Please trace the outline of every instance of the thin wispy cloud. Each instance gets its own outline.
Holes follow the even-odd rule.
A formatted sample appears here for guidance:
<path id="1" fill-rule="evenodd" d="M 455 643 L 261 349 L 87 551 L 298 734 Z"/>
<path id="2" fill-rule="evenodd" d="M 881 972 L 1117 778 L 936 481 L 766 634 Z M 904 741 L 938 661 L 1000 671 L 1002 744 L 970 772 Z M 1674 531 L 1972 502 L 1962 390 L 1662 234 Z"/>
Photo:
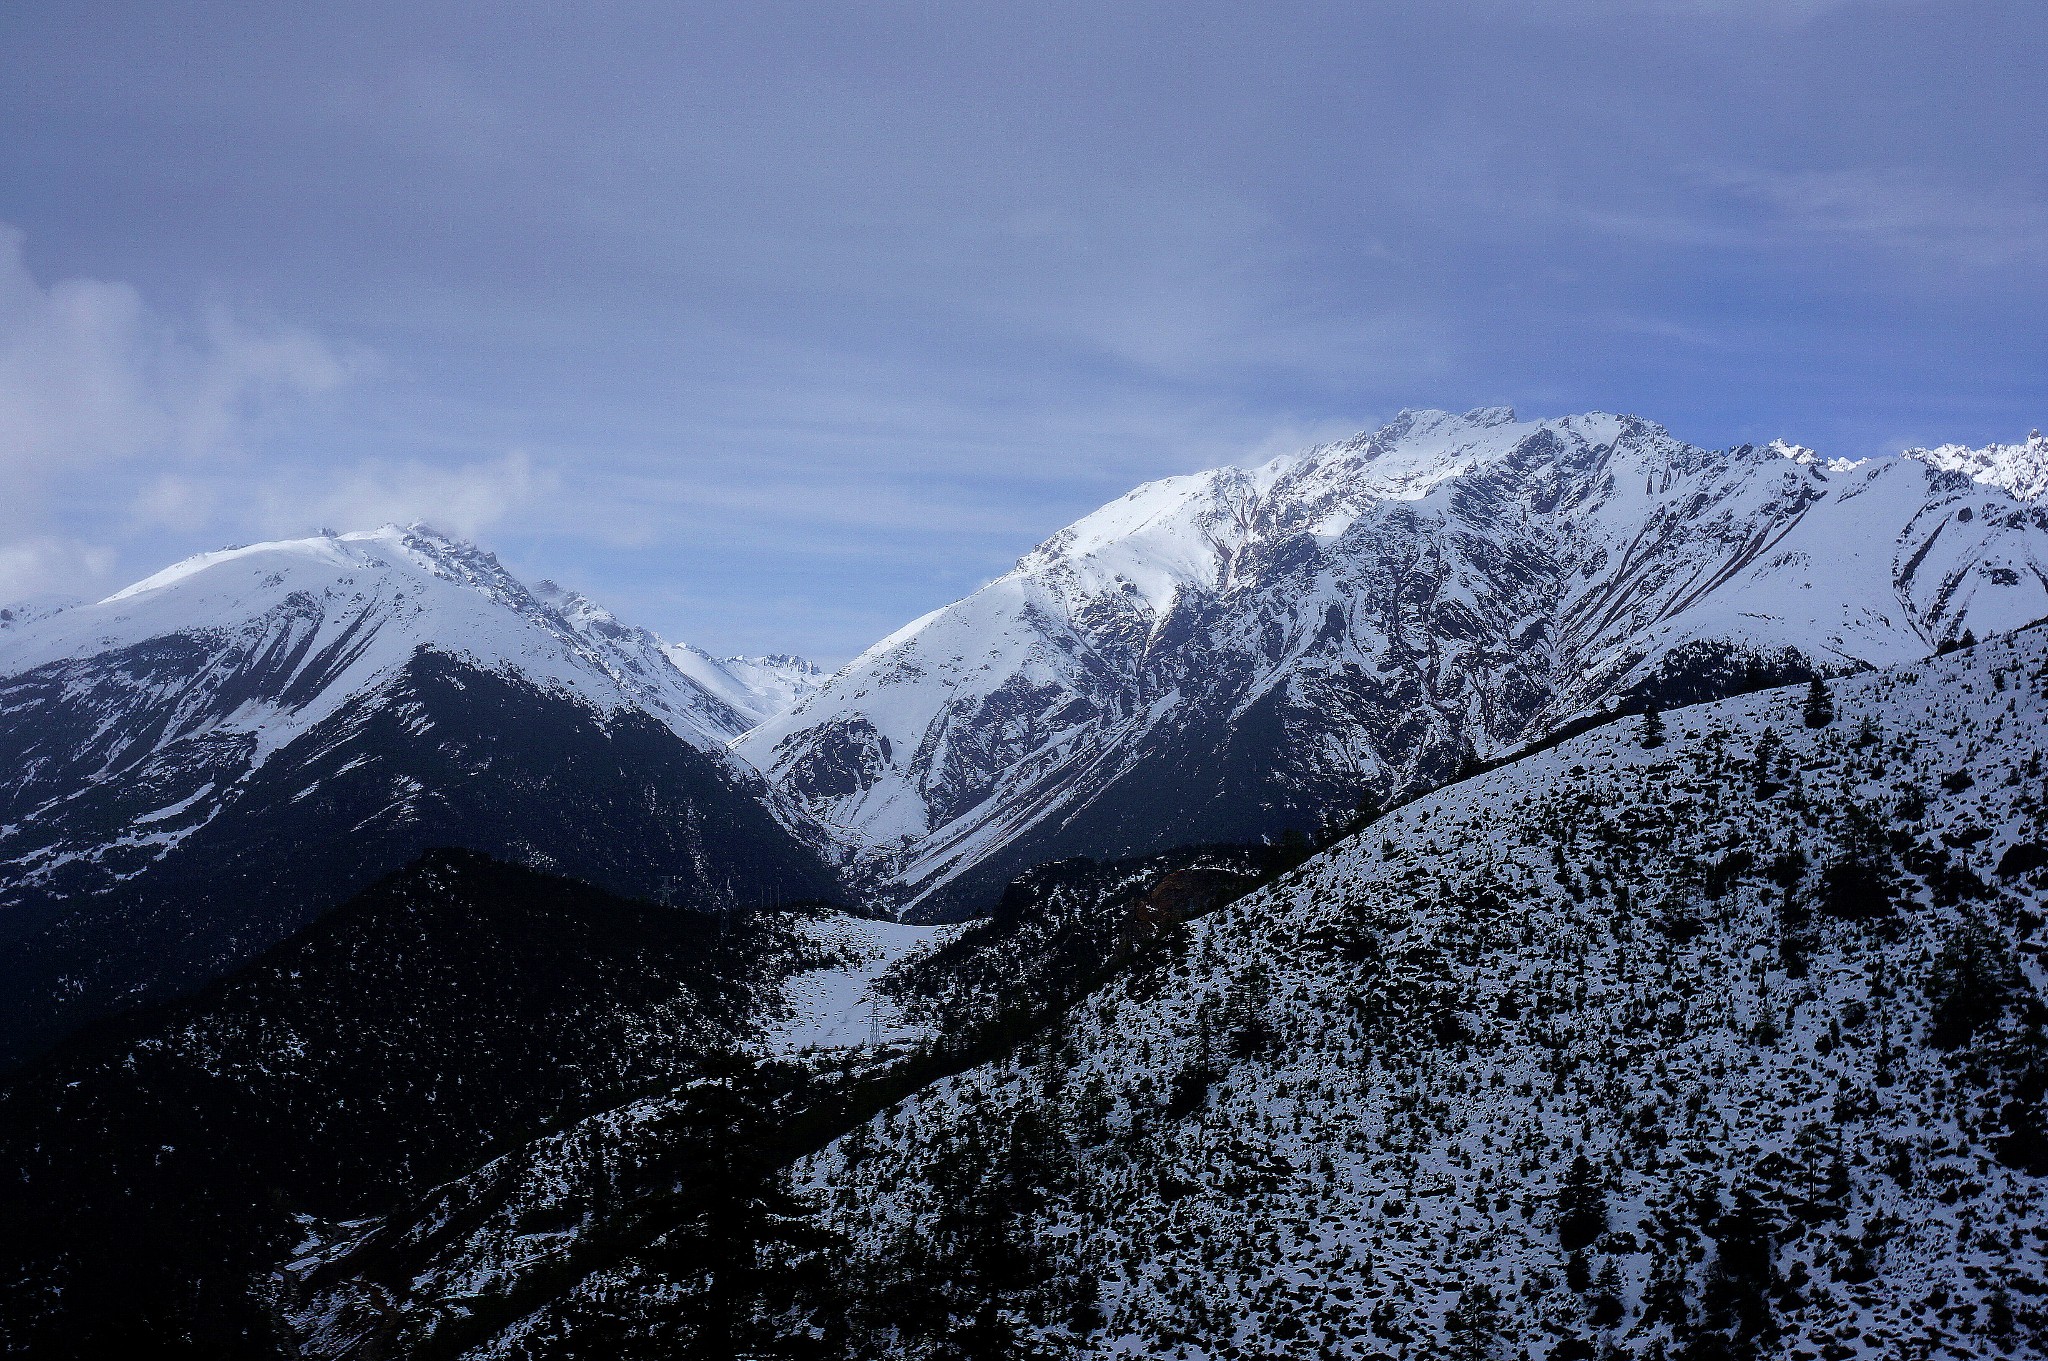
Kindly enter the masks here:
<path id="1" fill-rule="evenodd" d="M 2048 202 L 2027 186 L 2010 185 L 1991 188 L 1945 184 L 1923 173 L 1903 168 L 1863 168 L 1785 172 L 1723 168 L 1704 173 L 1709 183 L 1761 210 L 1768 224 L 1904 255 L 1936 259 L 1978 269 L 2000 269 L 2048 257 Z"/>
<path id="2" fill-rule="evenodd" d="M 267 533 L 302 533 L 309 517 L 333 528 L 425 521 L 444 531 L 470 537 L 481 536 L 513 515 L 560 491 L 560 477 L 554 470 L 537 465 L 530 455 L 517 450 L 497 459 L 450 465 L 410 460 L 371 459 L 329 470 L 309 488 L 270 483 L 261 487 L 247 519 Z"/>
<path id="3" fill-rule="evenodd" d="M 31 230 L 28 271 L 11 255 L 11 287 L 39 299 L 36 353 L 116 354 L 107 382 L 15 380 L 13 450 L 0 456 L 18 511 L 0 538 L 118 546 L 115 575 L 234 539 L 417 516 L 482 533 L 517 569 L 568 581 L 662 632 L 721 650 L 849 653 L 1000 570 L 1047 533 L 1142 480 L 1260 456 L 1270 431 L 1350 432 L 1408 406 L 1634 410 L 1706 445 L 1785 435 L 1834 453 L 1871 454 L 1894 432 L 1983 443 L 2048 422 L 2040 146 L 2048 138 L 2047 11 L 1988 0 L 1510 0 L 1472 5 L 1304 4 L 1279 13 L 1232 4 L 705 7 L 626 0 L 572 24 L 488 23 L 445 0 L 349 0 L 317 10 L 153 21 L 112 11 L 89 34 L 43 5 L 0 12 L 0 215 Z M 70 332 L 48 318 L 65 280 L 114 282 Z M 191 299 L 229 298 L 220 328 Z"/>
<path id="4" fill-rule="evenodd" d="M 106 545 L 51 535 L 32 535 L 0 542 L 0 602 L 68 601 L 82 597 L 93 586 L 107 581 L 116 561 L 116 552 Z"/>

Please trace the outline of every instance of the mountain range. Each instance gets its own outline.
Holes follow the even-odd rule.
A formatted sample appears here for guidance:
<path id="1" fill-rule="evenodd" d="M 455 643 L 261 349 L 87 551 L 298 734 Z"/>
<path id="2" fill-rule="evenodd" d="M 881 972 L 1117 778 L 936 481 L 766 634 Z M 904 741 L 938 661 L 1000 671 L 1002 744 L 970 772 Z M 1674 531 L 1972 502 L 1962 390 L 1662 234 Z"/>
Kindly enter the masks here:
<path id="1" fill-rule="evenodd" d="M 504 1361 L 740 1354 L 892 1361 L 1149 1355 L 1683 1361 L 2048 1353 L 2048 440 L 1844 460 L 1784 441 L 1710 452 L 1633 416 L 1528 420 L 1490 409 L 1405 413 L 1379 430 L 1275 460 L 1148 483 L 1052 536 L 986 587 L 903 628 L 831 675 L 795 656 L 714 657 L 420 524 L 254 545 L 193 557 L 93 604 L 0 608 L 0 1222 L 0 1355 Z"/>
<path id="2" fill-rule="evenodd" d="M 813 1216 L 803 1236 L 754 1230 L 778 1282 L 752 1284 L 764 1354 L 796 1355 L 814 1327 L 820 1354 L 894 1358 L 1027 1357 L 1675 1358 L 2037 1357 L 2048 1334 L 2048 629 L 2035 629 L 1835 683 L 1822 713 L 1801 685 L 1604 725 L 1410 802 L 1279 875 L 1248 853 L 1047 869 L 1018 885 L 1004 913 L 881 980 L 901 1003 L 957 1026 L 903 1063 L 921 1073 L 834 1108 L 836 1136 L 775 1145 Z M 320 1227 L 280 1274 L 279 1305 L 297 1355 L 538 1359 L 680 1353 L 707 1346 L 703 1238 L 716 1177 L 673 1156 L 679 1134 L 703 1116 L 696 1087 L 634 1100 L 557 1130 L 379 1215 Z"/>
<path id="3" fill-rule="evenodd" d="M 1075 854 L 1135 855 L 1182 840 L 1255 840 L 1441 782 L 1471 757 L 1501 754 L 1601 705 L 1696 702 L 1750 687 L 1909 661 L 1970 630 L 1992 633 L 2048 615 L 2048 510 L 2037 503 L 2048 444 L 1912 452 L 1901 458 L 1828 462 L 1786 443 L 1708 452 L 1639 419 L 1597 414 L 1531 422 L 1495 407 L 1466 413 L 1408 412 L 1378 431 L 1269 462 L 1149 483 L 1059 532 L 986 587 L 877 643 L 803 702 L 751 730 L 735 747 L 846 843 L 857 880 L 928 916 L 971 915 L 1032 864 Z"/>

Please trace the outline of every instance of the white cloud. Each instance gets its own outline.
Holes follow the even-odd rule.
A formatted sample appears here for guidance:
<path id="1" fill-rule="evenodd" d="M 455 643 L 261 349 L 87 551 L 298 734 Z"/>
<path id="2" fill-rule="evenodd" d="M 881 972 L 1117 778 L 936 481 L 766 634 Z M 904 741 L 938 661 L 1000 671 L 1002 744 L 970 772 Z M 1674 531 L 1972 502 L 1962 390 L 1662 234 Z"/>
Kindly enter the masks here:
<path id="1" fill-rule="evenodd" d="M 346 384 L 368 361 L 298 328 L 253 326 L 217 308 L 191 320 L 173 317 L 154 307 L 130 284 L 87 279 L 37 280 L 26 264 L 23 233 L 0 223 L 0 600 L 97 594 L 116 569 L 137 569 L 107 543 L 124 541 L 201 543 L 424 519 L 456 533 L 475 534 L 554 488 L 556 480 L 522 453 L 451 466 L 373 457 L 354 462 L 316 462 L 277 437 L 287 422 L 307 414 L 306 400 Z"/>
<path id="2" fill-rule="evenodd" d="M 199 458 L 237 450 L 247 430 L 275 403 L 333 389 L 348 378 L 351 361 L 309 333 L 286 328 L 258 330 L 215 309 L 194 326 L 181 326 L 155 310 L 127 283 L 68 278 L 44 286 L 29 272 L 23 232 L 0 223 L 0 473 L 17 501 L 32 498 L 52 477 L 68 469 L 150 458 Z"/>
<path id="3" fill-rule="evenodd" d="M 43 599 L 78 600 L 96 594 L 113 567 L 114 555 L 109 549 L 76 540 L 52 536 L 37 536 L 0 544 L 0 605 Z"/>
<path id="4" fill-rule="evenodd" d="M 194 531 L 214 523 L 223 500 L 215 484 L 230 466 L 242 472 L 257 430 L 302 400 L 345 383 L 357 361 L 300 329 L 254 327 L 216 308 L 185 324 L 151 307 L 131 284 L 89 279 L 38 280 L 27 267 L 24 233 L 0 223 L 0 601 L 45 597 L 90 597 L 105 588 L 121 557 L 102 537 L 122 532 L 118 509 L 127 499 L 134 522 Z M 83 507 L 83 514 L 59 514 L 59 506 Z"/>
<path id="5" fill-rule="evenodd" d="M 251 526 L 265 533 L 292 534 L 323 526 L 345 531 L 393 522 L 425 521 L 442 530 L 471 538 L 559 487 L 559 479 L 522 451 L 448 468 L 409 460 L 370 459 L 310 480 L 298 477 L 266 481 L 251 502 Z"/>

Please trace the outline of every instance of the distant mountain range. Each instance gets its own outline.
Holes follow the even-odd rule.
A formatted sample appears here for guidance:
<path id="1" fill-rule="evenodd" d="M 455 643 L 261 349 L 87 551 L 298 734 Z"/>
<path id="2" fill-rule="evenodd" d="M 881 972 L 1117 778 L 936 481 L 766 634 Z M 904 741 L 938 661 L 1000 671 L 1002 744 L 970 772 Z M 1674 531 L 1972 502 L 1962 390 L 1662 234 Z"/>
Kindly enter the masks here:
<path id="1" fill-rule="evenodd" d="M 1847 461 L 1787 442 L 1709 452 L 1630 416 L 1529 421 L 1490 410 L 1406 413 L 1379 431 L 1263 464 L 1149 483 L 1053 536 L 987 587 L 892 634 L 832 677 L 796 657 L 714 658 L 420 525 L 204 553 L 91 605 L 0 608 L 0 1226 L 0 1356 L 527 1361 L 750 1355 L 901 1361 L 1010 1357 L 1667 1358 L 2044 1355 L 2048 1330 L 2048 625 L 2048 441 Z"/>

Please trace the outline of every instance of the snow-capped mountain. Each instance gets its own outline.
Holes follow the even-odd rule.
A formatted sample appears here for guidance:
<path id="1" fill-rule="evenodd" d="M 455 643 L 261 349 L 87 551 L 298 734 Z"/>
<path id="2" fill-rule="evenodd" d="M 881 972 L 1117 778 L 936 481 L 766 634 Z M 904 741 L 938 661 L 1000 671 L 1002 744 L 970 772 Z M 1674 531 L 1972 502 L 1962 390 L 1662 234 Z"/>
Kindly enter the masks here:
<path id="1" fill-rule="evenodd" d="M 486 551 L 417 526 L 258 545 L 197 556 L 106 598 L 0 634 L 0 936 L 11 942 L 0 1052 L 17 1040 L 16 1025 L 54 1025 L 51 988 L 87 1012 L 132 989 L 174 988 L 235 961 L 430 846 L 462 846 L 588 879 L 621 893 L 707 907 L 834 893 L 832 877 L 780 821 L 801 821 L 724 744 L 747 720 L 673 666 L 658 638 L 565 591 L 526 588 Z"/>
<path id="2" fill-rule="evenodd" d="M 787 655 L 717 657 L 688 643 L 666 643 L 648 631 L 627 623 L 586 596 L 544 580 L 534 588 L 536 594 L 594 644 L 630 655 L 638 665 L 673 686 L 677 674 L 687 682 L 690 725 L 701 745 L 710 738 L 725 744 L 758 723 L 782 713 L 820 686 L 825 678 L 816 666 L 803 658 Z"/>
<path id="3" fill-rule="evenodd" d="M 2011 445 L 1994 444 L 1978 449 L 1949 443 L 1932 449 L 1917 448 L 1906 451 L 1905 457 L 1918 459 L 1938 469 L 1963 473 L 1975 481 L 2002 488 L 2021 500 L 2039 500 L 2048 490 L 2048 438 L 2035 429 L 2024 443 Z"/>
<path id="4" fill-rule="evenodd" d="M 1787 443 L 1708 452 L 1637 418 L 1597 414 L 1529 422 L 1497 407 L 1465 413 L 1408 412 L 1382 430 L 1247 469 L 1229 468 L 1147 484 L 1059 532 L 986 587 L 879 642 L 795 708 L 756 727 L 735 748 L 853 845 L 862 871 L 927 914 L 973 909 L 1029 865 L 1062 856 L 1142 853 L 1173 842 L 1252 839 L 1451 774 L 1467 754 L 1500 753 L 1606 701 L 1687 702 L 1762 684 L 1909 661 L 1972 628 L 1981 635 L 2048 616 L 2048 509 L 1926 457 L 1830 462 Z"/>
<path id="5" fill-rule="evenodd" d="M 746 720 L 745 727 L 730 734 L 738 737 L 742 731 L 786 712 L 821 686 L 827 677 L 816 665 L 803 658 L 785 654 L 717 657 L 688 644 L 671 644 L 664 650 L 671 663 L 705 690 L 719 698 Z"/>
<path id="6" fill-rule="evenodd" d="M 724 704 L 667 663 L 661 642 L 586 599 L 545 582 L 529 590 L 484 550 L 421 525 L 250 545 L 193 556 L 97 602 L 28 620 L 0 641 L 0 675 L 15 676 L 51 665 L 80 662 L 176 639 L 192 650 L 201 679 L 181 698 L 200 709 L 167 712 L 162 738 L 175 739 L 206 723 L 256 735 L 272 750 L 393 673 L 423 646 L 575 696 L 609 712 L 628 705 L 652 712 L 692 745 L 718 750 L 737 720 Z"/>

